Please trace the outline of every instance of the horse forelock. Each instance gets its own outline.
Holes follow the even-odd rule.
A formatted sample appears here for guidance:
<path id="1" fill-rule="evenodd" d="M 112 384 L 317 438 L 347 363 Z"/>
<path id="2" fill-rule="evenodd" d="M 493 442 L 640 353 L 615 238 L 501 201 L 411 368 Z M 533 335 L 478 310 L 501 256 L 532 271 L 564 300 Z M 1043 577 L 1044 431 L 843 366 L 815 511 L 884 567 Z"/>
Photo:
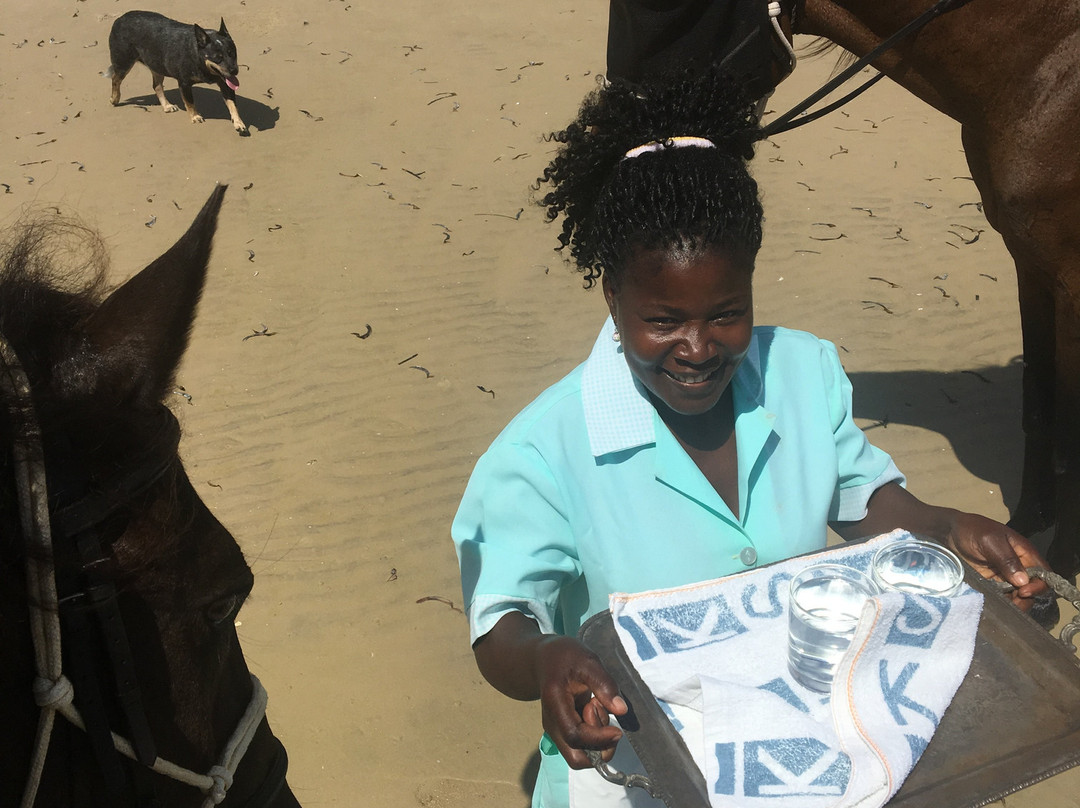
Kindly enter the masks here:
<path id="1" fill-rule="evenodd" d="M 95 232 L 74 220 L 58 216 L 38 215 L 22 219 L 12 230 L 9 238 L 0 245 L 0 331 L 15 350 L 37 396 L 42 385 L 53 385 L 53 372 L 61 365 L 62 358 L 76 352 L 80 337 L 79 325 L 91 315 L 105 295 L 108 260 L 104 244 Z"/>
<path id="2" fill-rule="evenodd" d="M 31 397 L 43 435 L 51 499 L 69 500 L 84 495 L 116 496 L 114 481 L 132 466 L 159 466 L 176 456 L 176 431 L 163 416 L 164 404 L 122 406 L 95 388 L 103 360 L 88 342 L 83 326 L 106 297 L 109 262 L 104 243 L 95 231 L 68 217 L 37 214 L 20 220 L 0 246 L 0 331 L 15 351 L 31 385 Z M 4 476 L 0 503 L 6 524 L 16 511 L 11 473 L 11 432 L 6 401 L 0 410 L 0 467 Z M 5 555 L 10 555 L 10 541 L 4 539 Z"/>

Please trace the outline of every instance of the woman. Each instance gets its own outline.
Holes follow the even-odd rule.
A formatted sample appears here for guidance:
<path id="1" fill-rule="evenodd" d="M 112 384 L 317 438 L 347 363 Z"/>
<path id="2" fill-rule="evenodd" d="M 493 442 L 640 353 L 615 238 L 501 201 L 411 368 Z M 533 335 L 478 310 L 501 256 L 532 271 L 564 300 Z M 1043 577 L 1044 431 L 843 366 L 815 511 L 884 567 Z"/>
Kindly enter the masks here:
<path id="1" fill-rule="evenodd" d="M 545 735 L 534 806 L 566 806 L 568 769 L 588 766 L 585 750 L 603 749 L 608 758 L 621 733 L 606 720 L 627 710 L 600 661 L 573 638 L 584 619 L 606 608 L 609 593 L 642 591 L 715 578 L 825 547 L 828 525 L 846 540 L 902 528 L 946 543 L 987 576 L 996 574 L 1015 585 L 1014 600 L 1022 606 L 1045 588 L 1022 569 L 1044 563 L 1028 540 L 989 518 L 923 503 L 902 487 L 904 479 L 887 454 L 870 445 L 851 417 L 851 389 L 833 345 L 803 332 L 753 325 L 752 274 L 761 239 L 762 209 L 748 167 L 756 126 L 753 104 L 714 71 L 701 77 L 633 87 L 616 81 L 592 94 L 568 129 L 552 136 L 562 147 L 540 181 L 552 187 L 543 200 L 550 220 L 563 219 L 560 239 L 584 274 L 587 287 L 600 280 L 611 315 L 586 362 L 546 391 L 513 420 L 477 464 L 453 526 L 477 665 L 489 682 L 512 698 L 541 700 Z"/>

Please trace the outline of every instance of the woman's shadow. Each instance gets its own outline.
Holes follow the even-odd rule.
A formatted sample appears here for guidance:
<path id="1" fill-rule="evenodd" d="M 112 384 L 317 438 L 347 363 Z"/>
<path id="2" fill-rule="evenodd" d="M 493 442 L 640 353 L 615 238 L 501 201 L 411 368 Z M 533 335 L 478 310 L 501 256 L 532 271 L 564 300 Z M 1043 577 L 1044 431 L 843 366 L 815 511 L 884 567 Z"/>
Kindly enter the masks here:
<path id="1" fill-rule="evenodd" d="M 1017 357 L 1004 366 L 946 372 L 924 371 L 856 372 L 848 374 L 854 389 L 853 416 L 872 422 L 863 428 L 871 442 L 875 442 L 874 432 L 898 423 L 920 427 L 939 433 L 948 440 L 959 462 L 972 474 L 997 486 L 1007 507 L 1012 510 L 1018 501 L 1023 452 L 1022 409 L 1022 357 Z"/>

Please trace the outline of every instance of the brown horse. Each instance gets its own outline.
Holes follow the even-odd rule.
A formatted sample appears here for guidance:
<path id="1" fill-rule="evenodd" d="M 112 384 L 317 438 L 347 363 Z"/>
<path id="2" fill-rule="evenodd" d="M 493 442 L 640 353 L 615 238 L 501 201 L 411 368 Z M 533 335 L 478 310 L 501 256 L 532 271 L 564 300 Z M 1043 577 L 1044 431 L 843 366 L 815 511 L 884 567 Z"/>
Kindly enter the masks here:
<path id="1" fill-rule="evenodd" d="M 183 352 L 203 285 L 224 187 L 217 187 L 186 234 L 161 257 L 105 297 L 102 249 L 92 233 L 60 218 L 34 220 L 18 230 L 0 252 L 0 718 L 0 806 L 132 806 L 209 807 L 221 802 L 237 808 L 289 808 L 298 804 L 285 782 L 286 756 L 265 719 L 265 691 L 248 672 L 233 623 L 254 579 L 234 539 L 206 508 L 186 476 L 178 456 L 179 427 L 164 401 Z M 89 248 L 89 278 L 64 276 L 53 259 L 70 255 L 73 241 Z"/>
<path id="2" fill-rule="evenodd" d="M 1080 164 L 1075 156 L 1080 139 L 1080 2 L 972 0 L 958 4 L 874 60 L 874 65 L 909 91 L 960 123 L 966 157 L 989 223 L 1000 233 L 1016 265 L 1024 350 L 1023 402 L 1025 445 L 1021 494 L 1009 524 L 1028 536 L 1054 527 L 1048 560 L 1057 572 L 1070 576 L 1080 571 L 1080 235 Z M 795 32 L 824 37 L 862 57 L 933 5 L 932 0 L 801 0 L 794 17 Z"/>
<path id="3" fill-rule="evenodd" d="M 1021 494 L 1009 524 L 1028 536 L 1047 530 L 1053 537 L 1047 559 L 1056 571 L 1069 577 L 1080 571 L 1080 233 L 1080 168 L 1075 157 L 1080 138 L 1080 0 L 779 0 L 611 0 L 608 42 L 608 75 L 633 80 L 671 69 L 722 61 L 756 94 L 766 94 L 791 68 L 789 48 L 781 43 L 795 33 L 823 37 L 861 58 L 888 47 L 870 62 L 909 91 L 960 123 L 966 156 L 989 222 L 1001 235 L 1016 264 L 1024 350 L 1023 405 L 1025 440 Z M 791 127 L 777 126 L 805 107 L 800 106 L 766 126 L 766 133 Z M 774 25 L 770 23 L 773 6 L 779 13 Z"/>

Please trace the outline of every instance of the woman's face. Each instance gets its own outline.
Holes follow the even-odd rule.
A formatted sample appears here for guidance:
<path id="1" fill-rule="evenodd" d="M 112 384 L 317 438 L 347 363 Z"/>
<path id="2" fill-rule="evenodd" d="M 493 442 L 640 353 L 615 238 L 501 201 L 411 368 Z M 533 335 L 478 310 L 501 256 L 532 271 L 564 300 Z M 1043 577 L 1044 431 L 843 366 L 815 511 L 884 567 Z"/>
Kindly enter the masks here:
<path id="1" fill-rule="evenodd" d="M 651 393 L 656 404 L 662 403 L 680 415 L 698 415 L 712 410 L 727 389 L 749 346 L 753 323 L 752 296 L 752 259 L 737 259 L 726 250 L 685 251 L 677 248 L 660 250 L 640 249 L 632 253 L 615 287 L 604 274 L 603 286 L 608 305 L 619 332 L 624 353 L 631 372 Z"/>

